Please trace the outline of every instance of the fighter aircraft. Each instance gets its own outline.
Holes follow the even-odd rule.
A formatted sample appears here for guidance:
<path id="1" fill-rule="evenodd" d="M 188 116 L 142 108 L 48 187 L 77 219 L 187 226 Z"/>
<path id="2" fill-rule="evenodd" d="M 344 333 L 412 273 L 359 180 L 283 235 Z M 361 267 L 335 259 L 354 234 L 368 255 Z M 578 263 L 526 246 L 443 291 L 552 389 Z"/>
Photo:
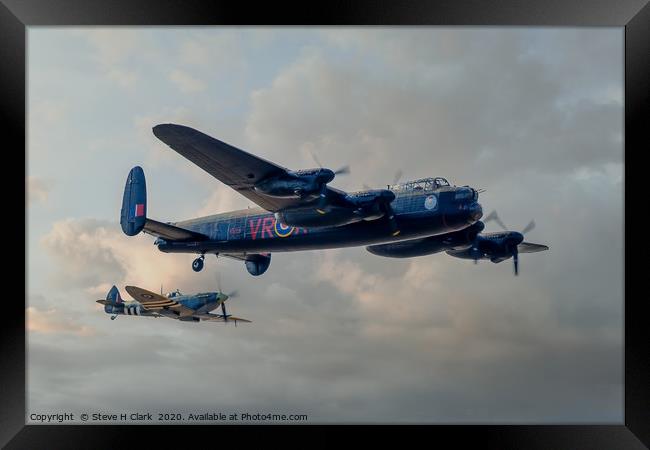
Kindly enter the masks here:
<path id="1" fill-rule="evenodd" d="M 106 299 L 96 300 L 104 306 L 105 313 L 112 314 L 111 320 L 115 320 L 118 315 L 131 315 L 155 317 L 165 317 L 182 321 L 198 322 L 203 321 L 234 323 L 251 321 L 227 314 L 225 306 L 225 301 L 236 296 L 236 293 L 225 294 L 221 292 L 210 292 L 187 295 L 182 294 L 179 290 L 169 293 L 165 296 L 134 286 L 125 286 L 126 291 L 135 299 L 126 303 L 122 298 L 117 287 L 113 286 L 108 293 Z M 222 314 L 213 314 L 209 312 L 221 306 Z"/>
<path id="2" fill-rule="evenodd" d="M 401 240 L 416 246 L 422 238 L 462 230 L 477 222 L 482 217 L 482 209 L 478 201 L 478 191 L 468 186 L 453 186 L 443 177 L 427 178 L 388 186 L 384 189 L 367 189 L 357 192 L 345 192 L 328 185 L 340 171 L 320 167 L 306 170 L 291 170 L 251 154 L 186 126 L 162 123 L 153 128 L 154 135 L 174 150 L 222 182 L 257 204 L 260 208 L 252 208 L 181 221 L 165 223 L 148 218 L 144 170 L 139 165 L 130 170 L 125 186 L 120 221 L 123 232 L 130 237 L 143 231 L 157 238 L 154 243 L 160 251 L 171 253 L 194 253 L 200 256 L 191 263 L 195 272 L 202 270 L 206 253 L 229 257 L 243 261 L 249 273 L 255 276 L 265 273 L 271 262 L 271 252 L 282 252 L 382 244 Z"/>
<path id="3" fill-rule="evenodd" d="M 535 227 L 535 222 L 531 221 L 521 232 L 508 230 L 494 210 L 484 221 L 479 221 L 463 230 L 441 235 L 433 236 L 416 240 L 369 246 L 367 250 L 372 253 L 381 256 L 402 258 L 428 255 L 444 251 L 451 256 L 464 259 L 472 259 L 475 263 L 482 259 L 489 260 L 494 263 L 498 263 L 513 257 L 514 275 L 519 274 L 519 253 L 530 253 L 544 251 L 550 249 L 546 245 L 524 242 L 524 235 Z M 505 232 L 493 232 L 481 234 L 485 227 L 485 223 L 494 220 Z"/>

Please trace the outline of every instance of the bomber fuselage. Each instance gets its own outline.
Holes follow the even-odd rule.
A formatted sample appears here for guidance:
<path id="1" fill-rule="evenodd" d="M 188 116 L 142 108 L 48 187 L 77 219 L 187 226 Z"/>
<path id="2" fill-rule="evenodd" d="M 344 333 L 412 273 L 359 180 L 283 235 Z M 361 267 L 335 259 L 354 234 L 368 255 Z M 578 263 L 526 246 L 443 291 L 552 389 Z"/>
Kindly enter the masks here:
<path id="1" fill-rule="evenodd" d="M 400 230 L 399 235 L 393 236 L 386 220 L 382 218 L 361 221 L 339 226 L 301 228 L 283 225 L 277 215 L 260 208 L 253 208 L 177 222 L 172 224 L 205 235 L 210 239 L 199 241 L 180 241 L 168 242 L 160 237 L 155 243 L 162 252 L 195 253 L 240 253 L 282 252 L 378 244 L 441 234 L 463 229 L 481 219 L 482 210 L 474 191 L 466 187 L 443 186 L 432 190 L 415 189 L 395 192 L 395 200 L 391 203 Z"/>

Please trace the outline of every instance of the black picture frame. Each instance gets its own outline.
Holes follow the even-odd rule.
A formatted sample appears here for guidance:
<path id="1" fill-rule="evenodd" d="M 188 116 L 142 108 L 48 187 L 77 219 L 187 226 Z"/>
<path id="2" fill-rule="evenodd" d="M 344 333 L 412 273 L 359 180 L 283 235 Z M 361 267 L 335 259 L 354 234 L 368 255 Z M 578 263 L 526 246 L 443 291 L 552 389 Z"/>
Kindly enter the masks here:
<path id="1" fill-rule="evenodd" d="M 643 187 L 633 190 L 632 183 L 645 177 L 635 177 L 631 172 L 642 165 L 630 163 L 649 148 L 647 135 L 650 98 L 650 5 L 647 0 L 605 1 L 554 0 L 438 1 L 409 0 L 304 2 L 250 2 L 150 0 L 42 0 L 0 0 L 0 106 L 2 135 L 4 139 L 5 174 L 17 179 L 5 180 L 3 242 L 17 245 L 15 253 L 5 244 L 6 267 L 19 271 L 12 255 L 25 255 L 27 246 L 26 217 L 15 212 L 24 207 L 8 183 L 26 184 L 26 27 L 41 25 L 370 25 L 414 25 L 609 26 L 625 27 L 625 172 L 625 329 L 625 423 L 611 425 L 441 426 L 398 427 L 399 435 L 425 434 L 430 443 L 451 439 L 457 443 L 480 443 L 481 447 L 558 449 L 597 448 L 643 448 L 650 445 L 650 417 L 648 413 L 650 376 L 648 325 L 643 306 L 648 294 L 633 295 L 633 284 L 637 278 L 632 276 L 631 251 L 639 248 L 630 238 L 638 235 L 639 212 L 629 209 L 643 203 Z M 89 448 L 133 446 L 135 440 L 166 440 L 168 426 L 47 426 L 25 425 L 25 304 L 16 299 L 14 281 L 10 299 L 3 295 L 1 331 L 2 381 L 0 385 L 0 444 L 10 448 Z M 264 443 L 266 431 L 279 427 L 269 426 L 242 427 L 232 426 L 185 426 L 173 429 L 188 438 L 188 446 L 203 440 L 217 444 L 226 438 Z M 395 431 L 371 425 L 371 433 L 380 438 Z M 339 444 L 339 440 L 320 429 L 321 442 Z M 17 168 L 21 160 L 16 148 L 25 148 L 23 175 Z M 22 259 L 25 293 L 27 282 L 26 261 Z M 302 431 L 321 427 L 303 424 Z M 21 249 L 19 236 L 25 237 Z M 9 280 L 21 279 L 18 273 Z"/>

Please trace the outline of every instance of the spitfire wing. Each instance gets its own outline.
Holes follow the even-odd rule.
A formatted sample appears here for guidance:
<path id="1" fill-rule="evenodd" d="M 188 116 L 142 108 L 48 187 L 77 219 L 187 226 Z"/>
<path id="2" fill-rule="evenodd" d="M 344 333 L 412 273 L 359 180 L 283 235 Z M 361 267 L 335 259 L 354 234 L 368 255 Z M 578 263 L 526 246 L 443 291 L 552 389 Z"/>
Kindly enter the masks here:
<path id="1" fill-rule="evenodd" d="M 134 286 L 125 286 L 126 291 L 148 311 L 154 311 L 167 310 L 174 311 L 179 316 L 187 316 L 193 314 L 194 310 L 179 303 L 174 300 L 147 290 Z"/>
<path id="2" fill-rule="evenodd" d="M 518 249 L 519 253 L 532 253 L 537 252 L 544 251 L 549 249 L 549 247 L 545 245 L 538 244 L 526 242 L 523 242 L 518 245 Z"/>
<path id="3" fill-rule="evenodd" d="M 237 191 L 266 210 L 274 212 L 289 206 L 299 203 L 299 199 L 269 197 L 258 192 L 253 189 L 255 183 L 265 178 L 287 173 L 287 169 L 214 138 L 189 127 L 173 124 L 160 124 L 153 128 L 154 135 L 174 150 L 219 180 Z"/>

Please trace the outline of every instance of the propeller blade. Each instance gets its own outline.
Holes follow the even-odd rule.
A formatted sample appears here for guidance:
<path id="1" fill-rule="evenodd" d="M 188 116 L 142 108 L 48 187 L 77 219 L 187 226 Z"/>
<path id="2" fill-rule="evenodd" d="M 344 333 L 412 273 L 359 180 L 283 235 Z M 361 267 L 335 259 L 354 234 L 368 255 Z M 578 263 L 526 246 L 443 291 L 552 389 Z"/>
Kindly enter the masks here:
<path id="1" fill-rule="evenodd" d="M 311 150 L 309 150 L 309 152 L 312 158 L 317 165 L 321 168 L 323 167 L 321 163 L 314 152 Z"/>
<path id="2" fill-rule="evenodd" d="M 534 220 L 531 220 L 531 221 L 521 232 L 522 235 L 527 233 L 536 227 Z"/>
<path id="3" fill-rule="evenodd" d="M 403 174 L 402 170 L 398 168 L 394 175 L 393 180 L 393 185 L 398 184 L 398 183 L 401 178 Z"/>
<path id="4" fill-rule="evenodd" d="M 471 252 L 474 260 L 474 264 L 477 264 L 478 260 L 481 255 L 479 249 L 478 235 L 477 235 L 472 245 Z"/>
<path id="5" fill-rule="evenodd" d="M 503 230 L 507 231 L 507 228 L 503 222 L 502 222 L 497 213 L 494 209 L 486 218 L 482 219 L 484 223 L 494 220 Z"/>
<path id="6" fill-rule="evenodd" d="M 228 318 L 227 320 L 227 315 L 225 307 L 225 303 L 221 303 L 221 307 L 224 318 L 224 320 L 226 320 L 227 322 Z"/>
<path id="7" fill-rule="evenodd" d="M 326 184 L 322 184 L 320 191 L 318 205 L 316 211 L 320 213 L 320 214 L 324 214 L 326 213 L 325 209 L 327 205 L 327 186 Z"/>
<path id="8" fill-rule="evenodd" d="M 348 174 L 350 173 L 350 169 L 349 165 L 346 165 L 342 167 L 335 171 L 334 172 L 335 175 L 341 175 Z"/>
<path id="9" fill-rule="evenodd" d="M 518 252 L 515 248 L 515 250 L 513 253 L 514 274 L 516 277 L 518 274 L 518 269 L 519 263 L 518 256 Z"/>
<path id="10" fill-rule="evenodd" d="M 392 236 L 396 236 L 400 234 L 400 232 L 394 212 L 390 204 L 388 203 L 384 203 L 385 216 L 387 218 L 390 230 Z"/>
<path id="11" fill-rule="evenodd" d="M 216 275 L 216 282 L 217 290 L 220 294 L 222 292 L 221 287 L 221 277 L 220 272 L 217 272 Z"/>

